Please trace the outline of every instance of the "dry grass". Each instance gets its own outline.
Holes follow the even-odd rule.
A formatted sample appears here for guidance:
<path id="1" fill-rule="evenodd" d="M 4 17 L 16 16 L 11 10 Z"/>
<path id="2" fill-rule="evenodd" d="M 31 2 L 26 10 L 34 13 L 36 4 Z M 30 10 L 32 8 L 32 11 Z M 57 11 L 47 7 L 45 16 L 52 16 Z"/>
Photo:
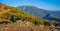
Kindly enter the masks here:
<path id="1" fill-rule="evenodd" d="M 29 22 L 27 22 L 17 21 L 16 23 L 12 23 L 4 24 L 0 24 L 0 31 L 60 31 L 60 30 L 55 29 L 55 27 L 51 26 L 50 27 L 41 25 L 37 26 Z"/>

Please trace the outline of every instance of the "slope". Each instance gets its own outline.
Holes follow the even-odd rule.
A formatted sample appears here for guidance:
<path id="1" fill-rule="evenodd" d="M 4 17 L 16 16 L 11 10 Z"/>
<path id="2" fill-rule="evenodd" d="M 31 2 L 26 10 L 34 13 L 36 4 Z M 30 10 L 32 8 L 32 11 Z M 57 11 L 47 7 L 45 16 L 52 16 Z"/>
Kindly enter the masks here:
<path id="1" fill-rule="evenodd" d="M 17 9 L 17 8 L 5 5 L 0 5 L 0 22 L 16 22 L 18 20 L 26 21 L 30 21 L 30 22 L 34 23 L 34 21 L 45 21 L 43 19 L 39 19 L 36 17 L 35 17 L 23 12 L 22 11 Z"/>
<path id="2" fill-rule="evenodd" d="M 41 25 L 37 26 L 30 22 L 25 22 L 27 21 L 23 22 L 20 20 L 14 23 L 4 24 L 1 25 L 0 23 L 0 31 L 60 31 L 59 29 L 55 29 L 58 27 L 52 26 L 45 26 Z"/>
<path id="3" fill-rule="evenodd" d="M 57 22 L 60 21 L 60 11 L 49 11 L 49 10 L 45 10 L 34 6 L 18 6 L 17 8 L 22 10 L 22 11 L 35 16 L 39 18 L 43 18 L 44 19 L 45 16 L 48 14 L 50 14 L 51 17 L 55 18 L 55 19 L 51 19 L 55 21 L 57 21 Z M 46 20 L 49 20 L 50 18 L 47 16 Z M 47 19 L 48 17 L 49 19 Z M 56 20 L 55 20 L 56 19 Z"/>

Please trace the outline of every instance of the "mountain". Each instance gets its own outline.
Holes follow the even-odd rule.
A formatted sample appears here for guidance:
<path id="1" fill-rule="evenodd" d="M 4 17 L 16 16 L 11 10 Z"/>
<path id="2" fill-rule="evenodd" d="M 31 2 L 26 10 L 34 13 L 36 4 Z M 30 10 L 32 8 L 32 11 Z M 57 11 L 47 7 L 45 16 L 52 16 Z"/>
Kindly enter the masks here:
<path id="1" fill-rule="evenodd" d="M 42 17 L 48 13 L 49 13 L 49 12 L 43 9 L 38 8 L 34 6 L 18 6 L 17 8 L 29 14 L 34 15 L 40 17 Z"/>
<path id="2" fill-rule="evenodd" d="M 40 19 L 34 16 L 32 16 L 24 12 L 23 12 L 15 7 L 5 5 L 1 5 L 0 3 L 0 24 L 4 23 L 8 23 L 13 22 L 13 23 L 19 20 L 24 21 L 28 21 L 33 23 L 37 22 L 38 23 L 42 21 L 46 21 L 44 19 L 40 18 Z"/>
<path id="3" fill-rule="evenodd" d="M 53 24 L 57 23 L 54 21 L 50 21 L 50 22 L 47 20 L 40 18 L 38 18 L 27 13 L 22 11 L 23 10 L 19 10 L 18 8 L 10 6 L 4 5 L 0 5 L 0 24 L 9 23 L 13 22 L 14 23 L 18 21 L 19 20 L 24 21 L 22 22 L 27 21 L 28 21 L 36 25 L 37 24 L 38 25 L 39 24 L 46 25 L 47 22 L 50 26 L 51 23 Z M 44 9 L 41 9 L 41 12 L 44 12 L 42 10 Z M 32 6 L 31 10 L 32 8 L 33 8 Z M 45 11 L 44 13 L 46 13 Z M 28 8 L 27 7 L 27 9 L 28 9 Z M 31 12 L 32 12 L 33 11 L 31 11 Z M 52 22 L 53 22 L 54 23 L 52 23 Z"/>
<path id="4" fill-rule="evenodd" d="M 51 31 L 52 30 L 56 31 L 54 30 L 57 29 L 57 31 L 60 31 L 59 28 L 60 30 L 59 26 L 60 27 L 60 25 L 59 25 L 60 23 L 57 23 L 54 21 L 48 21 L 41 18 L 37 18 L 37 17 L 27 14 L 29 13 L 22 12 L 22 11 L 15 7 L 4 5 L 0 5 L 0 31 L 43 31 L 50 30 Z M 49 16 L 49 15 L 50 14 L 46 15 Z M 44 13 L 46 13 L 45 11 Z M 58 25 L 58 29 L 57 27 Z M 41 10 L 42 10 L 42 9 L 41 8 Z M 53 25 L 53 26 L 52 27 L 52 25 Z M 49 28 L 48 29 L 48 27 L 49 27 Z M 53 29 L 51 29 L 51 28 L 52 28 Z M 23 30 L 23 29 L 24 29 L 25 30 Z"/>
<path id="5" fill-rule="evenodd" d="M 59 29 L 60 25 L 60 23 L 56 23 L 55 21 L 48 21 L 41 18 L 38 18 L 27 13 L 22 11 L 22 10 L 19 9 L 15 7 L 9 6 L 6 5 L 1 3 L 0 6 L 0 31 L 52 31 L 50 30 L 56 31 L 60 31 L 60 27 Z M 46 15 L 49 16 L 49 14 Z M 40 9 L 42 10 L 44 9 Z M 42 12 L 44 11 L 40 11 Z M 44 13 L 46 13 L 45 11 Z M 27 7 L 27 9 L 28 9 L 28 8 Z M 32 9 L 32 8 L 31 7 L 31 9 Z M 31 12 L 32 12 L 32 11 L 31 10 Z M 53 25 L 53 26 L 52 27 L 52 25 Z M 48 29 L 48 27 L 49 27 L 49 28 Z M 52 29 L 51 30 L 51 28 L 52 28 Z"/>
<path id="6" fill-rule="evenodd" d="M 47 15 L 43 17 L 44 19 L 53 20 L 59 22 L 60 22 L 60 19 L 58 18 L 56 18 L 49 15 L 51 14 L 47 14 Z"/>
<path id="7" fill-rule="evenodd" d="M 33 20 L 33 21 L 37 18 L 33 16 L 31 16 L 21 11 L 14 7 L 8 6 L 2 6 L 4 7 L 0 7 L 0 22 L 6 21 L 11 22 L 11 20 L 22 20 L 23 19 L 31 21 Z"/>
<path id="8" fill-rule="evenodd" d="M 60 21 L 60 11 L 49 11 L 49 10 L 45 10 L 34 6 L 18 6 L 17 8 L 23 11 L 22 11 L 35 16 L 37 16 L 38 18 L 42 18 L 45 19 L 45 17 L 47 14 L 50 14 L 50 16 L 57 19 L 56 21 Z M 48 19 L 49 17 L 46 18 L 47 20 L 50 20 Z M 55 20 L 55 19 L 52 19 L 52 20 Z M 51 18 L 50 18 L 51 19 Z"/>

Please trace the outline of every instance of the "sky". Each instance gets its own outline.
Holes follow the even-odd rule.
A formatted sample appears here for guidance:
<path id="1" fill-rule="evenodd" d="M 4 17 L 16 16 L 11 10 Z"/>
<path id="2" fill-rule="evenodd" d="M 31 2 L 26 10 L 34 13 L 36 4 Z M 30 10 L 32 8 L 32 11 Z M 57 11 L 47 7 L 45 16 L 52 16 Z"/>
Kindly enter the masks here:
<path id="1" fill-rule="evenodd" d="M 19 6 L 35 6 L 39 8 L 41 8 L 47 10 L 52 10 L 52 11 L 56 10 L 60 10 L 60 0 L 0 0 L 0 2 L 1 2 L 7 5 L 12 6 L 16 6 L 14 7 Z"/>

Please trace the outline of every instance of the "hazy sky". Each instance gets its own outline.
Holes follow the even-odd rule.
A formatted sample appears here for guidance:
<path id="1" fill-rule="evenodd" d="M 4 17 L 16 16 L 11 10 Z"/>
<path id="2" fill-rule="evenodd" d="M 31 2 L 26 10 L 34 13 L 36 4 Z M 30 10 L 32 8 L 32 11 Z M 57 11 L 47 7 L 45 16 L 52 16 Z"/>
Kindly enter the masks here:
<path id="1" fill-rule="evenodd" d="M 60 0 L 0 0 L 0 2 L 1 2 L 7 5 L 12 6 L 19 6 L 28 5 L 31 6 L 29 5 L 34 6 L 44 9 L 49 10 L 60 10 Z"/>

